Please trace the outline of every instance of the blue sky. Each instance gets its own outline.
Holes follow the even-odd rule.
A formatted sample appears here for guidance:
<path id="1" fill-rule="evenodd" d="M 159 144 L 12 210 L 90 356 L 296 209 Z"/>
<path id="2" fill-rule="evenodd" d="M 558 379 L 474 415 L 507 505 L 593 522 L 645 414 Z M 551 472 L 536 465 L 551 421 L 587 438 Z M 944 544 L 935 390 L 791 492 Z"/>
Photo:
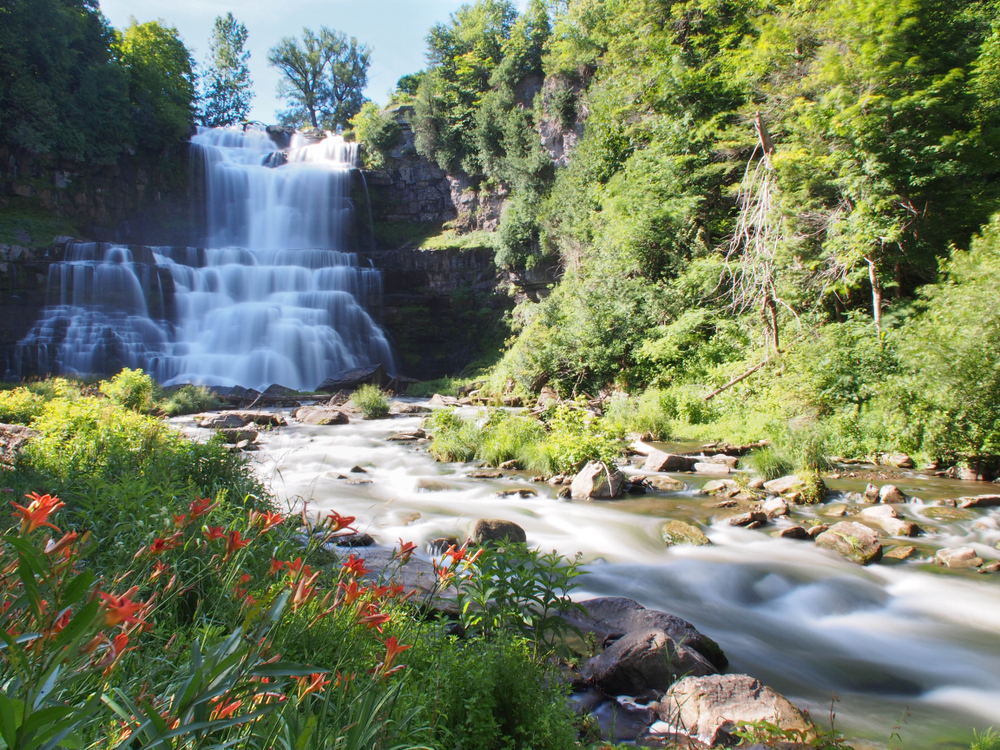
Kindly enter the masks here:
<path id="1" fill-rule="evenodd" d="M 373 48 L 367 96 L 384 105 L 399 76 L 421 70 L 425 65 L 425 36 L 435 22 L 444 22 L 463 2 L 458 0 L 248 0 L 238 4 L 228 0 L 100 0 L 101 9 L 112 25 L 124 29 L 133 15 L 139 22 L 161 20 L 176 28 L 200 65 L 207 59 L 209 37 L 215 18 L 229 11 L 248 28 L 248 46 L 251 52 L 251 71 L 255 92 L 251 119 L 274 123 L 275 111 L 283 107 L 276 95 L 279 74 L 266 63 L 267 51 L 285 36 L 301 37 L 303 27 L 317 29 L 324 25 L 355 37 Z M 522 0 L 517 4 L 522 7 L 527 3 Z"/>

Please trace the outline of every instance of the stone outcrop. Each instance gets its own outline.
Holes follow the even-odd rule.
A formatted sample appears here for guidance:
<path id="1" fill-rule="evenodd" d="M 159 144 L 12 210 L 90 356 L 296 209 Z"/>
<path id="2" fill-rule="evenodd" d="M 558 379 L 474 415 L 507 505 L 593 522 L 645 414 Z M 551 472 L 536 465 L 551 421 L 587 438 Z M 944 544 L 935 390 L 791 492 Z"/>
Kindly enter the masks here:
<path id="1" fill-rule="evenodd" d="M 703 656 L 689 647 L 677 643 L 662 630 L 653 628 L 629 632 L 618 639 L 599 655 L 591 660 L 586 671 L 591 681 L 609 695 L 638 695 L 650 690 L 664 691 L 681 675 L 706 675 L 717 674 L 718 670 Z"/>
<path id="2" fill-rule="evenodd" d="M 613 470 L 602 462 L 588 462 L 572 481 L 571 490 L 571 497 L 575 500 L 599 500 L 614 499 L 622 494 L 625 481 L 624 475 L 618 469 Z"/>
<path id="3" fill-rule="evenodd" d="M 862 565 L 878 562 L 882 555 L 882 547 L 875 532 L 862 524 L 854 522 L 839 522 L 815 537 L 817 546 L 835 551 L 847 559 Z"/>
<path id="4" fill-rule="evenodd" d="M 475 522 L 471 535 L 472 542 L 479 546 L 492 542 L 499 542 L 507 540 L 517 543 L 526 543 L 526 534 L 523 528 L 514 522 L 501 519 L 480 519 Z"/>
<path id="5" fill-rule="evenodd" d="M 661 528 L 661 534 L 666 546 L 685 545 L 702 546 L 711 545 L 709 538 L 697 527 L 685 522 L 677 520 L 672 520 L 665 523 Z"/>

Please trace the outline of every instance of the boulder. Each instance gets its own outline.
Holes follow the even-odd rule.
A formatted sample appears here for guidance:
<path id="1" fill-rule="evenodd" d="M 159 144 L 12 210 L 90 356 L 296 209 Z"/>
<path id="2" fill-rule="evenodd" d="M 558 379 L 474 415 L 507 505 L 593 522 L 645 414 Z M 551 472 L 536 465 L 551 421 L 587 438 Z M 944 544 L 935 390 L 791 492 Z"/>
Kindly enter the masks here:
<path id="1" fill-rule="evenodd" d="M 229 414 L 236 414 L 243 418 L 247 424 L 254 424 L 266 427 L 278 427 L 285 426 L 287 422 L 284 417 L 278 414 L 263 412 L 241 411 L 236 411 Z"/>
<path id="2" fill-rule="evenodd" d="M 693 466 L 693 471 L 699 474 L 720 475 L 728 475 L 730 472 L 730 468 L 727 464 L 712 462 L 696 462 Z"/>
<path id="3" fill-rule="evenodd" d="M 778 538 L 783 538 L 801 540 L 807 540 L 811 539 L 809 532 L 801 526 L 797 525 L 782 529 L 777 534 Z"/>
<path id="4" fill-rule="evenodd" d="M 811 722 L 786 698 L 748 675 L 729 674 L 723 675 L 689 676 L 675 683 L 657 705 L 657 712 L 661 720 L 691 737 L 711 747 L 736 744 L 737 739 L 731 733 L 738 723 L 766 721 L 785 731 L 808 733 L 814 728 Z"/>
<path id="5" fill-rule="evenodd" d="M 472 542 L 479 546 L 493 542 L 500 542 L 506 540 L 521 543 L 526 543 L 526 534 L 523 528 L 513 522 L 501 519 L 478 519 L 475 524 L 471 536 Z"/>
<path id="6" fill-rule="evenodd" d="M 345 370 L 324 381 L 316 390 L 321 392 L 334 393 L 343 389 L 352 390 L 366 384 L 372 384 L 381 388 L 386 385 L 389 379 L 382 364 L 377 364 Z"/>
<path id="7" fill-rule="evenodd" d="M 226 442 L 231 443 L 238 443 L 245 441 L 252 443 L 257 439 L 258 435 L 257 427 L 252 423 L 242 428 L 223 428 L 218 430 L 218 434 L 222 435 Z"/>
<path id="8" fill-rule="evenodd" d="M 701 488 L 702 493 L 709 494 L 726 494 L 731 496 L 739 493 L 741 489 L 735 480 L 721 479 L 707 481 Z"/>
<path id="9" fill-rule="evenodd" d="M 399 414 L 422 414 L 432 412 L 432 409 L 419 404 L 396 401 L 390 402 L 390 413 Z"/>
<path id="10" fill-rule="evenodd" d="M 662 630 L 674 642 L 695 650 L 707 659 L 716 669 L 724 669 L 729 662 L 717 643 L 695 629 L 693 625 L 677 616 L 657 610 L 647 609 L 634 600 L 622 597 L 602 597 L 579 602 L 587 613 L 574 612 L 563 617 L 582 631 L 593 632 L 599 642 L 616 639 L 628 633 L 652 629 Z"/>
<path id="11" fill-rule="evenodd" d="M 830 524 L 822 523 L 808 528 L 807 532 L 812 539 L 816 539 L 819 535 L 825 532 L 830 528 Z"/>
<path id="12" fill-rule="evenodd" d="M 663 540 L 667 546 L 684 545 L 703 546 L 712 544 L 705 534 L 697 527 L 679 520 L 673 520 L 665 523 L 661 528 L 661 532 Z"/>
<path id="13" fill-rule="evenodd" d="M 328 425 L 345 424 L 349 423 L 349 418 L 343 411 L 326 407 L 316 406 L 308 406 L 298 409 L 295 413 L 295 418 L 299 421 L 305 424 L 316 425 Z"/>
<path id="14" fill-rule="evenodd" d="M 676 492 L 683 491 L 686 487 L 685 483 L 670 477 L 664 476 L 652 476 L 645 479 L 653 489 L 669 492 Z"/>
<path id="15" fill-rule="evenodd" d="M 772 494 L 781 495 L 794 491 L 801 491 L 806 488 L 806 483 L 803 479 L 796 475 L 789 475 L 766 482 L 763 485 L 764 490 Z"/>
<path id="16" fill-rule="evenodd" d="M 880 489 L 875 485 L 869 482 L 864 493 L 861 497 L 861 502 L 872 504 L 880 502 Z"/>
<path id="17" fill-rule="evenodd" d="M 652 628 L 630 632 L 618 639 L 598 656 L 591 660 L 585 672 L 591 681 L 609 695 L 638 695 L 649 690 L 665 691 L 681 675 L 716 675 L 719 671 L 703 656 L 689 647 L 679 645 L 662 630 Z"/>
<path id="18" fill-rule="evenodd" d="M 439 407 L 444 407 L 459 406 L 460 404 L 459 399 L 455 397 L 443 396 L 440 394 L 434 394 L 429 400 L 428 402 L 430 406 Z"/>
<path id="19" fill-rule="evenodd" d="M 31 439 L 38 437 L 40 433 L 28 427 L 22 425 L 0 424 L 0 467 L 8 469 L 14 468 L 23 449 Z"/>
<path id="20" fill-rule="evenodd" d="M 861 511 L 860 516 L 875 523 L 892 536 L 917 536 L 921 530 L 916 524 L 899 518 L 897 511 L 890 505 L 878 505 L 870 508 L 866 508 Z"/>
<path id="21" fill-rule="evenodd" d="M 785 500 L 779 497 L 775 497 L 764 502 L 761 506 L 761 511 L 766 515 L 768 519 L 772 519 L 783 516 L 788 516 L 790 511 L 788 504 Z"/>
<path id="22" fill-rule="evenodd" d="M 880 458 L 880 463 L 898 468 L 909 469 L 914 467 L 914 462 L 908 454 L 904 453 L 893 453 L 889 454 L 883 454 Z"/>
<path id="23" fill-rule="evenodd" d="M 395 433 L 386 438 L 387 441 L 408 442 L 416 441 L 426 438 L 427 434 L 423 429 L 417 428 L 417 429 L 405 432 Z"/>
<path id="24" fill-rule="evenodd" d="M 839 522 L 817 536 L 816 541 L 817 546 L 835 551 L 847 559 L 862 565 L 866 565 L 880 561 L 882 554 L 882 548 L 875 532 L 862 524 L 854 522 Z"/>
<path id="25" fill-rule="evenodd" d="M 643 466 L 643 471 L 664 472 L 683 472 L 692 471 L 694 466 L 697 461 L 695 458 L 676 454 L 669 454 L 659 450 L 654 449 L 649 454 Z"/>
<path id="26" fill-rule="evenodd" d="M 977 556 L 974 548 L 967 546 L 955 548 L 945 548 L 937 551 L 935 561 L 950 568 L 978 568 L 984 564 L 983 559 Z"/>
<path id="27" fill-rule="evenodd" d="M 903 560 L 907 559 L 915 553 L 916 548 L 912 546 L 896 546 L 891 548 L 883 553 L 883 559 L 894 559 Z"/>
<path id="28" fill-rule="evenodd" d="M 215 429 L 230 428 L 239 428 L 244 427 L 247 423 L 243 416 L 235 412 L 225 412 L 220 414 L 210 415 L 200 422 L 199 426 L 203 428 Z"/>
<path id="29" fill-rule="evenodd" d="M 767 523 L 767 515 L 760 511 L 751 511 L 731 517 L 728 521 L 730 526 L 745 526 L 754 528 Z"/>
<path id="30" fill-rule="evenodd" d="M 895 508 L 889 505 L 880 505 L 874 507 L 866 508 L 860 511 L 860 516 L 869 519 L 890 518 L 895 519 L 899 517 L 898 513 Z"/>
<path id="31" fill-rule="evenodd" d="M 574 478 L 571 485 L 571 497 L 575 500 L 587 500 L 612 499 L 622 494 L 625 477 L 618 469 L 611 471 L 607 465 L 602 462 L 588 462 Z"/>
<path id="32" fill-rule="evenodd" d="M 993 507 L 1000 506 L 1000 495 L 992 494 L 994 495 L 982 495 L 971 497 L 962 497 L 958 498 L 957 504 L 959 508 L 974 508 Z"/>
<path id="33" fill-rule="evenodd" d="M 907 496 L 894 485 L 883 485 L 879 491 L 879 501 L 883 503 L 889 503 L 893 504 L 906 502 Z"/>

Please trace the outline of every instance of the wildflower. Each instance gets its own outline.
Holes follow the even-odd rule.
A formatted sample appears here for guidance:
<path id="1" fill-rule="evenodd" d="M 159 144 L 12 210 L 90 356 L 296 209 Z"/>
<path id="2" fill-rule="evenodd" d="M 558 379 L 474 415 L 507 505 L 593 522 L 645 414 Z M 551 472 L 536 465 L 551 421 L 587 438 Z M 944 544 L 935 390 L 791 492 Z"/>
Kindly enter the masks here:
<path id="1" fill-rule="evenodd" d="M 60 633 L 69 623 L 72 617 L 72 612 L 71 608 L 67 607 L 54 622 L 50 632 L 54 635 Z"/>
<path id="2" fill-rule="evenodd" d="M 336 512 L 331 512 L 321 525 L 328 526 L 330 533 L 335 533 L 344 529 L 355 530 L 349 525 L 357 519 L 353 516 L 342 516 Z"/>
<path id="3" fill-rule="evenodd" d="M 59 552 L 63 552 L 64 559 L 68 558 L 72 551 L 72 546 L 78 537 L 78 532 L 72 531 L 65 534 L 57 541 L 48 540 L 44 549 L 45 554 L 49 555 L 53 555 Z"/>
<path id="4" fill-rule="evenodd" d="M 401 669 L 406 665 L 400 665 L 394 668 L 391 667 L 397 656 L 404 651 L 412 647 L 411 645 L 400 646 L 395 635 L 386 640 L 386 655 L 381 663 L 375 669 L 375 674 L 383 677 L 393 673 Z"/>
<path id="5" fill-rule="evenodd" d="M 156 538 L 148 549 L 149 554 L 154 556 L 162 554 L 166 551 L 173 549 L 179 546 L 182 536 L 179 532 L 167 538 Z"/>
<path id="6" fill-rule="evenodd" d="M 128 635 L 123 632 L 117 635 L 110 641 L 105 640 L 107 643 L 106 654 L 94 665 L 97 667 L 105 667 L 104 675 L 109 674 L 118 663 L 126 652 L 133 649 L 126 648 L 129 640 Z"/>
<path id="7" fill-rule="evenodd" d="M 399 560 L 401 564 L 405 564 L 409 559 L 416 547 L 415 543 L 409 542 L 404 543 L 400 536 L 399 541 L 401 546 L 399 550 L 394 553 L 394 557 Z"/>
<path id="8" fill-rule="evenodd" d="M 237 529 L 226 533 L 226 549 L 224 559 L 228 559 L 232 553 L 240 549 L 249 545 L 251 539 L 245 538 L 241 538 L 240 532 Z"/>
<path id="9" fill-rule="evenodd" d="M 190 520 L 194 520 L 206 514 L 217 507 L 218 503 L 214 503 L 209 499 L 196 498 L 196 500 L 190 503 L 188 515 Z"/>
<path id="10" fill-rule="evenodd" d="M 163 563 L 161 561 L 157 560 L 154 565 L 153 571 L 151 572 L 149 577 L 150 581 L 154 581 L 158 578 L 165 573 L 169 571 L 169 567 Z"/>
<path id="11" fill-rule="evenodd" d="M 105 627 L 111 627 L 123 623 L 127 624 L 132 622 L 141 623 L 141 618 L 135 615 L 146 607 L 148 603 L 134 602 L 130 600 L 138 591 L 138 587 L 133 586 L 124 595 L 116 596 L 100 592 L 105 609 Z"/>
<path id="12" fill-rule="evenodd" d="M 364 559 L 357 557 L 353 552 L 342 566 L 345 571 L 349 575 L 357 577 L 361 577 L 367 574 L 369 571 L 364 565 Z"/>
<path id="13" fill-rule="evenodd" d="M 331 683 L 331 679 L 323 679 L 327 673 L 318 672 L 310 675 L 296 678 L 299 685 L 299 700 L 312 693 L 323 692 L 325 686 Z"/>
<path id="14" fill-rule="evenodd" d="M 29 533 L 42 526 L 47 526 L 59 532 L 59 528 L 48 522 L 49 516 L 65 506 L 57 497 L 53 497 L 48 494 L 41 496 L 33 492 L 24 496 L 31 501 L 26 508 L 16 503 L 11 503 L 16 510 L 15 517 L 20 516 L 22 520 L 21 527 L 21 533 Z"/>
<path id="15" fill-rule="evenodd" d="M 242 700 L 236 700 L 224 705 L 220 705 L 215 708 L 210 716 L 211 720 L 219 720 L 228 718 L 232 714 L 239 709 L 242 704 Z M 221 703 L 224 697 L 217 697 L 210 700 L 213 702 Z"/>
<path id="16" fill-rule="evenodd" d="M 292 599 L 292 606 L 293 612 L 297 611 L 299 607 L 305 604 L 312 599 L 315 593 L 315 589 L 314 584 L 320 575 L 319 570 L 317 572 L 309 576 L 304 575 L 299 578 L 294 588 Z"/>
<path id="17" fill-rule="evenodd" d="M 261 534 L 265 533 L 284 522 L 284 517 L 277 513 L 269 512 L 259 512 L 255 510 L 251 510 L 249 514 L 249 520 L 252 525 L 259 525 Z"/>
<path id="18" fill-rule="evenodd" d="M 365 594 L 367 590 L 359 587 L 357 580 L 352 579 L 348 585 L 343 582 L 337 585 L 344 591 L 344 602 L 347 604 L 351 604 Z"/>
<path id="19" fill-rule="evenodd" d="M 303 567 L 302 559 L 299 556 L 296 560 L 283 563 L 288 569 L 290 576 L 294 577 Z M 309 567 L 307 564 L 305 567 L 308 576 Z"/>
<path id="20" fill-rule="evenodd" d="M 358 624 L 365 624 L 369 629 L 373 628 L 377 629 L 381 634 L 382 630 L 382 625 L 390 619 L 389 614 L 379 612 L 375 605 L 369 605 L 369 614 L 358 619 Z"/>
<path id="21" fill-rule="evenodd" d="M 220 526 L 215 527 L 207 526 L 203 528 L 203 532 L 208 541 L 213 541 L 226 538 L 226 531 Z"/>
<path id="22" fill-rule="evenodd" d="M 285 562 L 272 558 L 268 574 L 270 576 L 276 575 L 285 566 Z"/>
<path id="23" fill-rule="evenodd" d="M 178 515 L 174 514 L 173 517 L 173 524 L 175 528 L 179 529 L 183 529 L 191 520 L 187 514 L 182 514 Z"/>

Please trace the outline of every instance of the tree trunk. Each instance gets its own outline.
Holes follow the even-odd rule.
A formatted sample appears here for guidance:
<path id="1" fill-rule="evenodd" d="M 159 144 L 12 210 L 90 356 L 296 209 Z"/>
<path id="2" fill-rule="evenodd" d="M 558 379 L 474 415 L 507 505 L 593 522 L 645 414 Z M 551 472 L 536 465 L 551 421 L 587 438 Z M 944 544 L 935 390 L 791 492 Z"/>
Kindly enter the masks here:
<path id="1" fill-rule="evenodd" d="M 873 309 L 873 316 L 878 337 L 881 336 L 882 306 L 883 294 L 882 286 L 878 278 L 876 263 L 870 258 L 866 258 L 869 266 L 869 275 L 872 289 Z"/>

